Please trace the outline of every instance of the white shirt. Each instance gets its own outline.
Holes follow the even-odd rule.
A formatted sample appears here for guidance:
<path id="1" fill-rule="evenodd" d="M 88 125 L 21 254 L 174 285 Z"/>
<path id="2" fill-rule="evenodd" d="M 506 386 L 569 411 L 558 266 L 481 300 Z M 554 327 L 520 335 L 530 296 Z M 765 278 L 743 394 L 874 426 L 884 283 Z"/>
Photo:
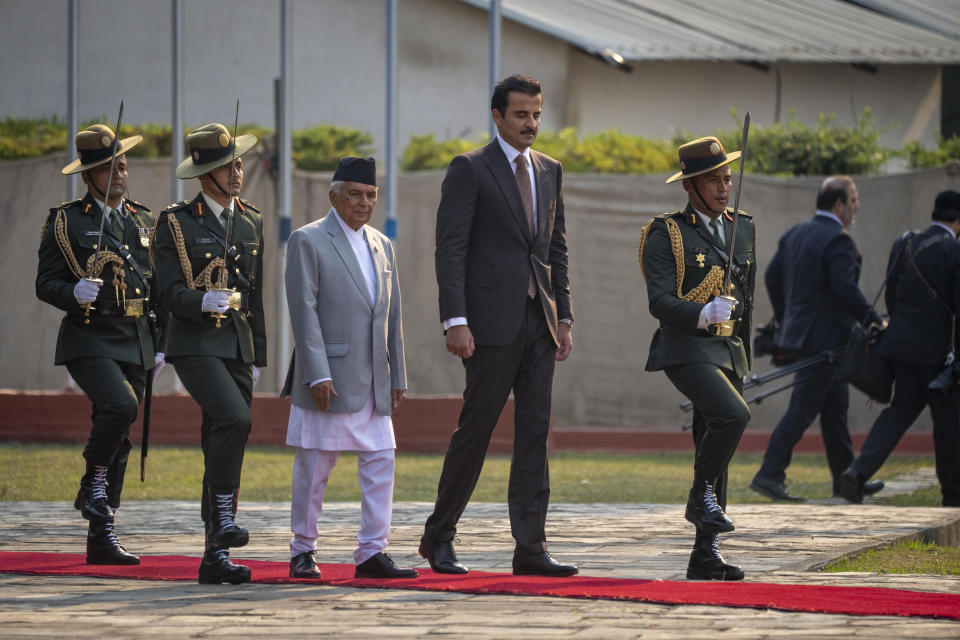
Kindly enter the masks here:
<path id="1" fill-rule="evenodd" d="M 100 200 L 93 196 L 93 198 L 102 211 L 106 211 L 106 218 L 104 221 L 104 226 L 108 228 L 110 221 L 111 217 L 116 214 L 113 212 L 119 211 L 123 211 L 123 199 L 121 198 L 119 205 L 115 208 L 111 208 L 107 209 L 104 202 Z M 121 225 L 122 223 L 122 217 L 121 219 Z"/>
<path id="2" fill-rule="evenodd" d="M 374 390 L 371 382 L 370 394 L 363 408 L 357 413 L 334 413 L 302 408 L 292 404 L 288 424 L 286 444 L 290 446 L 331 451 L 375 451 L 396 448 L 391 416 L 376 414 L 375 409 Z M 372 304 L 376 302 L 377 288 L 376 271 L 364 228 L 355 230 L 348 226 L 334 209 L 335 216 L 351 246 L 365 279 Z M 312 382 L 311 387 L 322 382 L 332 378 L 323 378 Z"/>
<path id="3" fill-rule="evenodd" d="M 511 171 L 515 176 L 516 170 L 516 157 L 522 154 L 526 160 L 526 169 L 528 173 L 530 182 L 533 205 L 534 228 L 538 228 L 538 217 L 536 184 L 531 159 L 530 148 L 525 149 L 522 153 L 504 140 L 498 132 L 496 138 L 511 167 Z M 443 321 L 443 327 L 445 331 L 454 326 L 469 324 L 466 317 L 453 317 Z"/>
<path id="4" fill-rule="evenodd" d="M 845 224 L 835 215 L 831 212 L 823 210 L 816 210 L 816 215 L 819 216 L 825 217 L 834 221 L 841 225 L 842 228 Z"/>

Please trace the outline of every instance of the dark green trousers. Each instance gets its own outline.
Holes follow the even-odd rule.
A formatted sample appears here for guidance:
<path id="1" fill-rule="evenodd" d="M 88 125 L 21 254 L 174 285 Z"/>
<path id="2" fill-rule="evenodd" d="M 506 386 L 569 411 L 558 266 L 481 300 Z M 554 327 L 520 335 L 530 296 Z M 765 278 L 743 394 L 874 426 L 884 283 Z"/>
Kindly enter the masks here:
<path id="1" fill-rule="evenodd" d="M 694 363 L 664 369 L 665 373 L 677 389 L 694 404 L 693 433 L 695 448 L 694 476 L 713 483 L 720 508 L 726 509 L 727 469 L 750 417 L 750 410 L 742 396 L 743 383 L 734 372 L 708 363 Z"/>
<path id="2" fill-rule="evenodd" d="M 103 357 L 86 357 L 72 359 L 66 363 L 67 370 L 92 403 L 92 428 L 82 455 L 88 463 L 107 466 L 108 502 L 113 509 L 119 506 L 129 452 L 132 446 L 129 437 L 130 426 L 136 419 L 144 392 L 147 374 L 141 365 L 123 362 Z"/>
<path id="3" fill-rule="evenodd" d="M 201 446 L 204 456 L 203 493 L 201 511 L 205 523 L 209 512 L 208 488 L 216 489 L 218 493 L 235 492 L 239 487 L 246 443 L 251 428 L 252 366 L 237 359 L 228 359 L 209 356 L 177 356 L 170 359 L 183 385 L 201 408 L 202 415 L 201 430 Z"/>

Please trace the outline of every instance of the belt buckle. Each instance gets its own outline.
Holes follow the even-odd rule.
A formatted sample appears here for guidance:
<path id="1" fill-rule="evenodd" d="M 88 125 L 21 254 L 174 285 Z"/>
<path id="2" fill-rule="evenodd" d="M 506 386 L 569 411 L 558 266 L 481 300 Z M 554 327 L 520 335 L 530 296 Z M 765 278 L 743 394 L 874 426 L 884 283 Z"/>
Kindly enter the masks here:
<path id="1" fill-rule="evenodd" d="M 125 302 L 123 313 L 123 316 L 128 317 L 133 317 L 135 318 L 143 315 L 143 299 L 132 299 Z"/>

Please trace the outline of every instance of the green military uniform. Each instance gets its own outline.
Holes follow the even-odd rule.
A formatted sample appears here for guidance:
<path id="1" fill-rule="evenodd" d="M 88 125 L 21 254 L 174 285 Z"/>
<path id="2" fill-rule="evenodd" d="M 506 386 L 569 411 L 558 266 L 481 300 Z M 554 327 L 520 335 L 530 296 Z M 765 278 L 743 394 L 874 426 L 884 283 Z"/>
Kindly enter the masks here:
<path id="1" fill-rule="evenodd" d="M 263 243 L 263 222 L 259 210 L 249 202 L 235 197 L 224 213 L 232 210 L 225 227 L 201 192 L 191 201 L 179 202 L 162 210 L 157 222 L 153 257 L 157 270 L 161 307 L 170 313 L 165 353 L 186 389 L 202 408 L 201 445 L 205 457 L 201 514 L 206 525 L 207 546 L 200 572 L 200 582 L 241 582 L 250 580 L 249 569 L 230 563 L 225 549 L 246 544 L 249 534 L 234 524 L 244 451 L 251 426 L 252 366 L 266 367 L 266 334 L 262 299 Z M 191 154 L 177 169 L 178 178 L 195 177 L 227 164 L 250 149 L 257 142 L 254 136 L 240 136 L 234 141 L 222 125 L 207 125 L 187 136 Z M 230 308 L 220 320 L 201 309 L 208 290 L 232 289 Z"/>
<path id="2" fill-rule="evenodd" d="M 756 233 L 752 217 L 740 211 L 735 241 L 733 237 L 733 210 L 727 209 L 717 217 L 722 221 L 723 243 L 718 240 L 690 203 L 683 210 L 662 214 L 645 226 L 640 245 L 640 260 L 647 283 L 650 313 L 660 321 L 652 339 L 646 369 L 652 371 L 663 370 L 670 380 L 694 405 L 693 434 L 695 447 L 694 484 L 688 501 L 687 518 L 697 526 L 697 541 L 688 571 L 689 578 L 742 579 L 742 570 L 723 563 L 718 551 L 716 534 L 734 529 L 723 512 L 726 506 L 727 468 L 751 414 L 742 397 L 743 378 L 750 371 L 753 298 L 756 275 Z M 716 138 L 703 138 L 680 147 L 681 171 L 667 182 L 712 172 L 740 157 L 739 151 L 726 155 Z M 730 247 L 733 247 L 734 266 L 727 295 L 736 299 L 727 332 L 698 327 L 704 307 L 723 291 Z M 703 200 L 694 182 L 693 191 Z"/>
<path id="3" fill-rule="evenodd" d="M 105 224 L 100 235 L 103 204 L 88 193 L 83 198 L 52 207 L 42 229 L 36 284 L 38 298 L 66 312 L 60 326 L 54 364 L 63 365 L 93 403 L 92 429 L 83 452 L 87 467 L 75 505 L 90 522 L 87 563 L 106 564 L 135 564 L 140 560 L 122 550 L 113 533 L 114 510 L 119 506 L 130 446 L 129 430 L 137 415 L 146 385 L 147 372 L 154 367 L 154 344 L 149 321 L 152 271 L 148 253 L 155 219 L 145 205 L 125 199 L 111 215 L 113 224 Z M 64 173 L 82 172 L 107 163 L 139 142 L 139 135 L 116 144 L 112 131 L 104 125 L 95 125 L 76 136 L 80 158 L 64 169 Z M 103 282 L 89 311 L 78 302 L 73 290 L 82 278 L 102 278 Z"/>

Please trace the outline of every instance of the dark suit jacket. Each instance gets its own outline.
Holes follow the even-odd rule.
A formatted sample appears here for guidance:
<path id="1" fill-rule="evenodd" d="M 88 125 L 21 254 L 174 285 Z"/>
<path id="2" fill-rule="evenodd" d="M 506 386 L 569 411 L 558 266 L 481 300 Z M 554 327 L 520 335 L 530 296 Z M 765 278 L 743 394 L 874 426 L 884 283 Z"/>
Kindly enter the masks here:
<path id="1" fill-rule="evenodd" d="M 201 287 L 192 290 L 187 284 L 180 256 L 167 219 L 175 216 L 183 233 L 184 247 L 194 280 L 210 262 L 224 255 L 224 249 L 217 239 L 223 240 L 225 231 L 217 216 L 211 214 L 202 196 L 198 194 L 193 201 L 185 201 L 169 206 L 160 213 L 154 237 L 154 260 L 161 307 L 171 314 L 166 336 L 166 355 L 170 357 L 184 355 L 205 355 L 239 360 L 262 367 L 266 366 L 266 335 L 262 299 L 263 243 L 261 214 L 253 205 L 239 199 L 234 203 L 234 221 L 230 244 L 237 249 L 241 269 L 249 278 L 237 273 L 235 263 L 231 258 L 227 287 L 243 293 L 244 309 L 229 311 L 219 328 L 209 313 L 201 312 L 202 300 L 206 290 Z"/>
<path id="2" fill-rule="evenodd" d="M 862 259 L 852 238 L 838 222 L 818 214 L 811 220 L 794 226 L 780 239 L 777 251 L 765 272 L 765 281 L 780 328 L 775 337 L 776 344 L 783 349 L 814 354 L 846 345 L 852 326 L 858 322 L 880 322 L 880 318 L 860 291 L 858 283 Z"/>
<path id="3" fill-rule="evenodd" d="M 880 354 L 890 359 L 936 367 L 943 365 L 950 346 L 952 323 L 951 315 L 960 312 L 960 243 L 949 236 L 948 230 L 936 225 L 932 225 L 921 233 L 903 235 L 892 247 L 888 265 L 889 278 L 885 298 L 890 317 L 888 329 L 883 332 L 879 348 Z M 917 274 L 904 251 L 908 238 L 914 252 L 930 238 L 943 238 L 917 254 L 914 261 L 922 277 L 932 288 L 943 304 L 939 303 Z M 891 270 L 898 258 L 898 264 Z"/>
<path id="4" fill-rule="evenodd" d="M 690 204 L 683 210 L 660 215 L 650 222 L 641 260 L 647 285 L 650 313 L 661 322 L 651 341 L 646 370 L 653 371 L 686 364 L 707 362 L 735 372 L 740 377 L 747 375 L 752 363 L 750 344 L 754 287 L 756 275 L 756 232 L 752 216 L 741 211 L 738 223 L 734 259 L 741 272 L 741 277 L 731 279 L 734 288 L 732 295 L 738 300 L 731 317 L 737 322 L 734 336 L 715 336 L 696 327 L 704 304 L 683 299 L 677 295 L 678 267 L 666 221 L 672 218 L 680 231 L 684 269 L 681 289 L 684 296 L 700 284 L 714 265 L 727 270 L 726 248 L 731 246 L 732 212 L 727 209 L 726 246 L 718 247 Z"/>
<path id="5" fill-rule="evenodd" d="M 450 164 L 443 182 L 441 200 L 437 213 L 435 258 L 441 320 L 465 316 L 477 345 L 501 346 L 510 343 L 519 333 L 527 298 L 528 282 L 532 267 L 548 327 L 556 341 L 558 318 L 573 318 L 568 276 L 561 164 L 550 157 L 532 150 L 530 154 L 536 184 L 538 228 L 535 238 L 531 238 L 514 173 L 495 138 L 486 146 L 456 157 Z"/>
<path id="6" fill-rule="evenodd" d="M 71 269 L 55 235 L 58 217 L 64 227 L 65 236 L 81 270 L 85 270 L 88 260 L 96 251 L 102 211 L 96 200 L 88 193 L 81 199 L 64 203 L 52 209 L 43 228 L 35 286 L 38 298 L 66 312 L 61 324 L 56 350 L 55 364 L 63 364 L 78 357 L 106 357 L 122 362 L 138 364 L 149 370 L 154 366 L 154 345 L 146 317 L 125 317 L 121 315 L 106 315 L 107 310 L 115 312 L 118 293 L 111 283 L 113 279 L 112 265 L 107 265 L 100 277 L 104 282 L 93 305 L 95 309 L 88 318 L 72 293 L 79 278 Z M 153 214 L 141 204 L 124 199 L 124 207 L 127 216 L 124 226 L 124 237 L 116 239 L 125 244 L 148 281 L 152 278 L 149 250 L 150 236 L 154 223 Z M 125 264 L 123 281 L 127 286 L 125 294 L 128 299 L 150 298 L 151 283 L 142 281 L 134 269 Z M 113 245 L 105 241 L 105 247 L 113 252 Z"/>

